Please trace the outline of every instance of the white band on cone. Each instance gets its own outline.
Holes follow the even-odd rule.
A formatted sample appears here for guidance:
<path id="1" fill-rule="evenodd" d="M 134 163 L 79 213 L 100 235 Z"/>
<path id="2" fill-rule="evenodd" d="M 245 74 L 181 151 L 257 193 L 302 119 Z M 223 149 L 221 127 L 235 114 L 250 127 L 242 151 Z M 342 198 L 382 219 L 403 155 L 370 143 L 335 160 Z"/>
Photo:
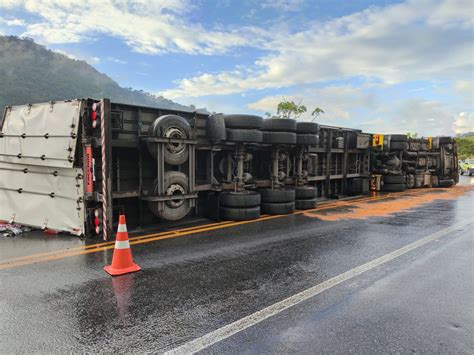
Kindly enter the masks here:
<path id="1" fill-rule="evenodd" d="M 118 232 L 127 232 L 127 228 L 125 224 L 119 224 L 118 227 Z"/>
<path id="2" fill-rule="evenodd" d="M 124 241 L 120 241 L 116 240 L 115 243 L 115 249 L 129 249 L 130 247 L 129 241 L 128 240 Z"/>

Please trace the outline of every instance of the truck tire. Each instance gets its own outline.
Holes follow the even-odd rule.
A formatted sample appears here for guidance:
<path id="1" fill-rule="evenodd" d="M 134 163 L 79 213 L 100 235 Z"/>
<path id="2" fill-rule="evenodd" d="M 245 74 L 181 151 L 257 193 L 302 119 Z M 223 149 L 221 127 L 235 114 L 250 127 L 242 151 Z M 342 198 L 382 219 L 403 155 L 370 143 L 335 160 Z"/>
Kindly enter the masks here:
<path id="1" fill-rule="evenodd" d="M 385 175 L 383 178 L 385 184 L 406 184 L 406 176 L 404 175 Z"/>
<path id="2" fill-rule="evenodd" d="M 401 150 L 405 151 L 408 150 L 409 147 L 407 142 L 390 142 L 390 150 Z"/>
<path id="3" fill-rule="evenodd" d="M 263 138 L 262 132 L 255 129 L 226 129 L 226 136 L 227 141 L 231 142 L 248 143 L 261 143 Z"/>
<path id="4" fill-rule="evenodd" d="M 296 144 L 303 145 L 313 145 L 315 146 L 319 144 L 319 136 L 314 134 L 297 134 L 296 143 Z"/>
<path id="5" fill-rule="evenodd" d="M 315 187 L 307 186 L 304 186 L 300 187 L 296 187 L 295 190 L 295 196 L 296 200 L 305 199 L 311 199 L 316 197 L 317 195 L 317 190 Z"/>
<path id="6" fill-rule="evenodd" d="M 290 119 L 271 118 L 269 119 L 265 119 L 263 122 L 263 131 L 280 132 L 296 132 L 296 124 L 297 124 L 296 120 Z"/>
<path id="7" fill-rule="evenodd" d="M 238 208 L 242 208 L 259 206 L 261 201 L 260 193 L 253 191 L 245 191 L 241 192 L 223 192 L 219 194 L 220 200 L 220 204 L 221 206 Z"/>
<path id="8" fill-rule="evenodd" d="M 281 203 L 294 202 L 295 198 L 295 190 L 293 189 L 261 189 L 259 191 L 261 195 L 261 201 L 265 203 Z"/>
<path id="9" fill-rule="evenodd" d="M 213 115 L 209 115 L 206 121 L 206 135 L 208 140 L 212 143 L 219 143 L 226 140 L 226 130 L 224 116 L 221 114 L 215 114 Z"/>
<path id="10" fill-rule="evenodd" d="M 404 184 L 384 184 L 383 187 L 383 191 L 390 192 L 401 192 L 405 191 L 406 187 L 407 186 L 403 183 Z"/>
<path id="11" fill-rule="evenodd" d="M 440 179 L 438 183 L 438 187 L 451 187 L 455 185 L 455 183 L 453 179 Z"/>
<path id="12" fill-rule="evenodd" d="M 224 119 L 226 128 L 249 129 L 261 129 L 263 125 L 263 118 L 259 116 L 254 115 L 233 114 L 229 115 L 224 115 Z"/>
<path id="13" fill-rule="evenodd" d="M 287 202 L 283 203 L 262 203 L 261 206 L 261 212 L 263 213 L 272 215 L 287 214 L 294 212 L 295 208 L 295 202 Z"/>
<path id="14" fill-rule="evenodd" d="M 149 208 L 155 215 L 161 219 L 172 221 L 182 219 L 188 214 L 191 209 L 189 204 L 189 200 L 182 198 L 184 199 L 169 201 L 165 201 L 163 209 L 160 211 L 158 207 L 158 202 L 153 201 L 149 201 Z M 164 173 L 164 190 L 166 196 L 174 196 L 179 194 L 184 195 L 188 193 L 188 178 L 186 174 L 176 171 L 169 171 Z M 154 181 L 154 194 L 157 195 L 157 180 Z"/>
<path id="15" fill-rule="evenodd" d="M 303 210 L 312 209 L 316 207 L 317 203 L 317 199 L 313 198 L 314 199 L 303 199 L 297 200 L 295 201 L 295 205 L 296 209 Z"/>
<path id="16" fill-rule="evenodd" d="M 161 138 L 186 139 L 190 138 L 190 132 L 191 128 L 188 122 L 181 116 L 169 114 L 171 115 L 164 115 L 159 117 L 149 126 L 148 133 L 150 137 Z M 166 163 L 173 165 L 180 165 L 187 161 L 189 154 L 188 146 L 183 142 L 178 143 L 164 143 L 164 159 Z M 147 145 L 149 152 L 157 160 L 157 147 L 155 143 L 148 142 Z"/>
<path id="17" fill-rule="evenodd" d="M 297 122 L 296 129 L 296 133 L 299 134 L 318 134 L 319 132 L 319 124 L 314 122 Z"/>
<path id="18" fill-rule="evenodd" d="M 393 134 L 395 135 L 390 135 L 390 141 L 393 142 L 408 142 L 408 138 L 407 135 L 399 134 Z"/>
<path id="19" fill-rule="evenodd" d="M 296 144 L 296 133 L 290 132 L 268 132 L 264 131 L 263 134 L 263 143 L 270 144 Z"/>
<path id="20" fill-rule="evenodd" d="M 240 208 L 224 207 L 220 207 L 219 212 L 222 219 L 234 221 L 240 221 L 258 219 L 260 216 L 260 206 L 254 206 L 256 207 Z"/>

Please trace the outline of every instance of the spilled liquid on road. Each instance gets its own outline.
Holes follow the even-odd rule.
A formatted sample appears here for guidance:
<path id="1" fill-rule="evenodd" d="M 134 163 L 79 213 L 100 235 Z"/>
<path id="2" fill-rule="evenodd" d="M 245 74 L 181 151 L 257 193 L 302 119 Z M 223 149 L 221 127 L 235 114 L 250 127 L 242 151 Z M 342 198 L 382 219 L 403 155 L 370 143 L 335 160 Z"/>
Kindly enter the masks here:
<path id="1" fill-rule="evenodd" d="M 371 217 L 387 217 L 400 212 L 408 212 L 412 209 L 421 205 L 437 200 L 453 200 L 463 195 L 469 191 L 474 191 L 474 187 L 468 186 L 457 186 L 452 188 L 442 189 L 428 189 L 426 193 L 420 194 L 396 197 L 390 200 L 361 202 L 356 205 L 349 207 L 343 211 L 339 208 L 337 210 L 305 212 L 304 216 L 313 218 L 317 218 L 326 221 L 338 221 L 344 219 L 365 219 Z"/>

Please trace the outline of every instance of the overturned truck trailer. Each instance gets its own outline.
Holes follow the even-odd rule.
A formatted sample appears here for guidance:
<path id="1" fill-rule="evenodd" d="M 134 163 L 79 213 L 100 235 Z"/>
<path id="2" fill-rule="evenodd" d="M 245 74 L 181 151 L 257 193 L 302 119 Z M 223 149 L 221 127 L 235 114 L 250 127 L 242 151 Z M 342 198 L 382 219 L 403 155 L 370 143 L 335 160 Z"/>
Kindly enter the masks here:
<path id="1" fill-rule="evenodd" d="M 443 181 L 457 182 L 457 175 L 455 142 L 448 137 L 436 138 L 422 152 L 410 150 L 411 141 L 400 138 L 407 145 L 391 144 L 386 137 L 364 133 L 357 129 L 323 126 L 313 122 L 299 122 L 289 119 L 265 119 L 250 115 L 227 115 L 180 111 L 115 103 L 107 99 L 81 99 L 6 107 L 0 122 L 0 219 L 36 227 L 53 229 L 80 235 L 102 235 L 104 239 L 110 238 L 118 213 L 126 213 L 129 227 L 135 229 L 155 225 L 162 221 L 175 221 L 191 215 L 203 215 L 215 219 L 242 220 L 259 218 L 260 214 L 286 214 L 298 209 L 313 209 L 320 199 L 368 193 L 372 169 L 378 176 L 401 176 L 390 179 L 406 187 L 408 172 L 422 172 L 428 187 Z M 383 189 L 385 179 L 380 179 L 378 186 L 371 186 L 375 190 Z"/>

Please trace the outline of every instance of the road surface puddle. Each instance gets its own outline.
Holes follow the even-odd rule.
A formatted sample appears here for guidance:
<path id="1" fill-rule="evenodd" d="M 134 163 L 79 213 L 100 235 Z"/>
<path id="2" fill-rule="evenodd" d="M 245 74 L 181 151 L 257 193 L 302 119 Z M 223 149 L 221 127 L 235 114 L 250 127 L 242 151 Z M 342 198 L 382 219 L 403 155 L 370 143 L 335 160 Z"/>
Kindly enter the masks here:
<path id="1" fill-rule="evenodd" d="M 371 201 L 361 202 L 342 211 L 336 208 L 328 211 L 309 211 L 304 213 L 305 217 L 317 218 L 326 221 L 336 221 L 344 219 L 365 219 L 371 217 L 386 217 L 401 212 L 405 212 L 421 205 L 429 203 L 436 200 L 453 200 L 463 195 L 469 191 L 474 191 L 473 187 L 461 186 L 444 189 L 431 189 L 420 193 L 419 190 L 414 190 L 414 195 L 398 196 L 391 199 L 376 201 Z"/>

